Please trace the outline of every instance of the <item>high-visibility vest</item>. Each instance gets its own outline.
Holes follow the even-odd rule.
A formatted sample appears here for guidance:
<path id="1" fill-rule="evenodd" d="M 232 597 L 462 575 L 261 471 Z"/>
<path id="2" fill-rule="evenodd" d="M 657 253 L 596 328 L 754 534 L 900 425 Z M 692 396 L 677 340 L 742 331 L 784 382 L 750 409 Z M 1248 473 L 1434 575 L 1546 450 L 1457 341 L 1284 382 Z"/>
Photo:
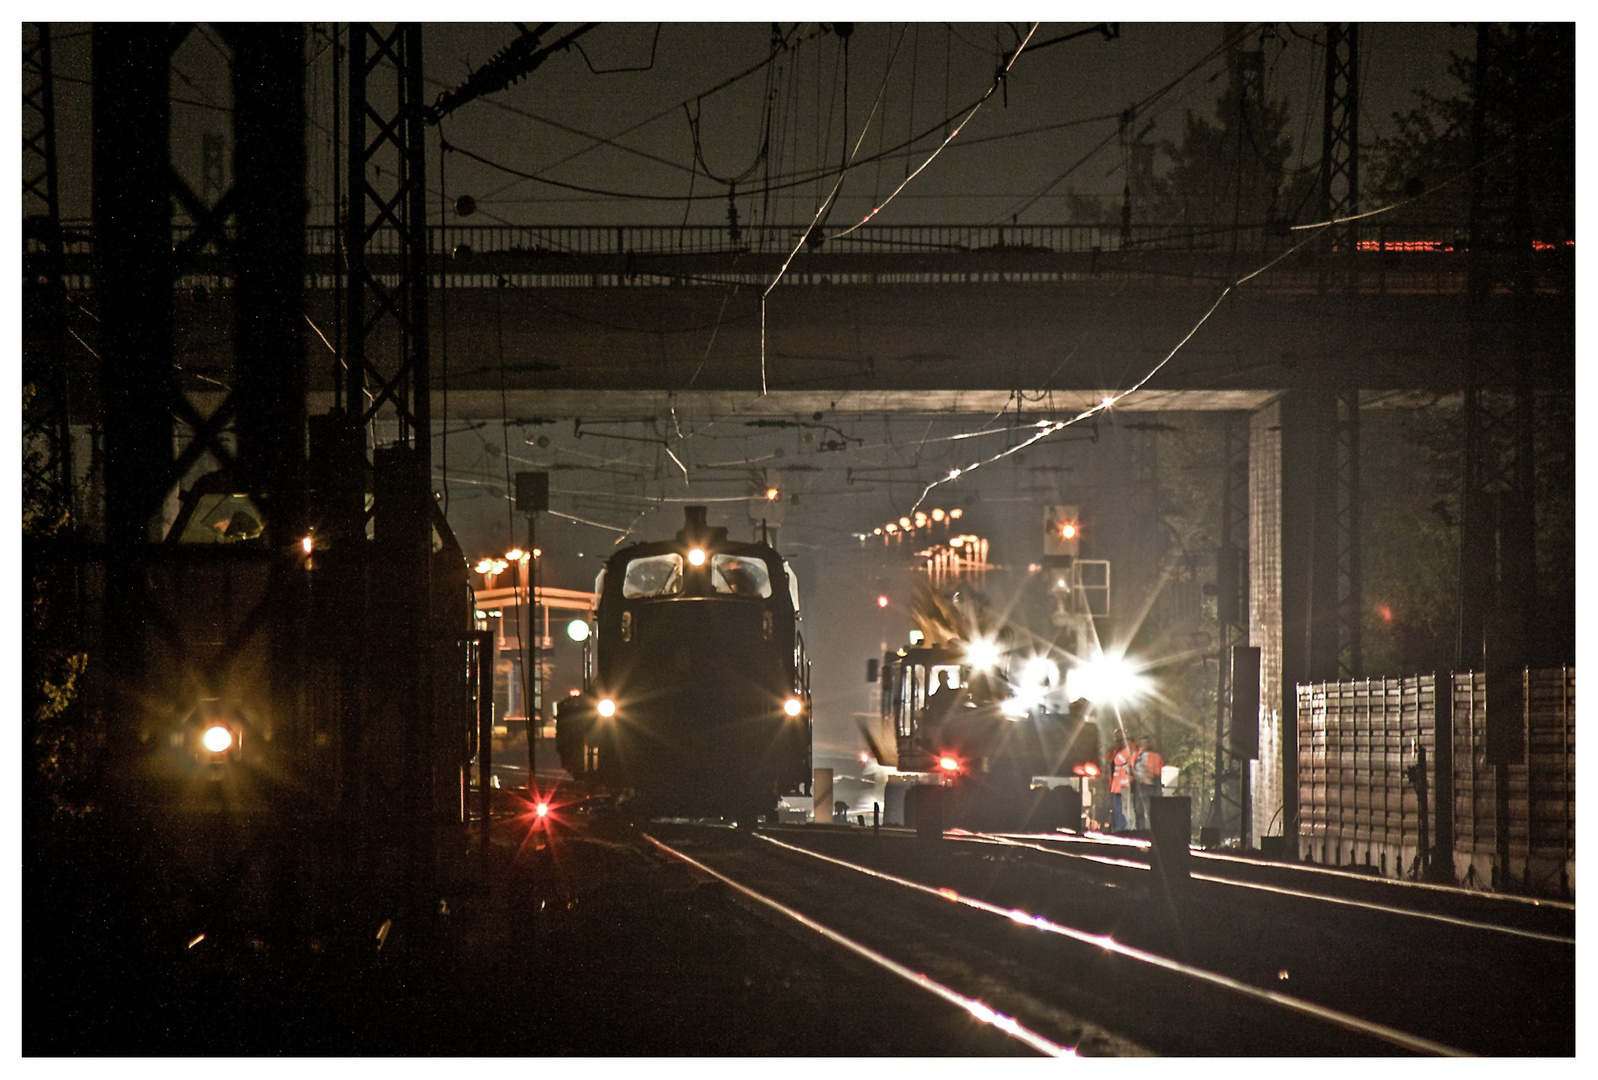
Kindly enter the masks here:
<path id="1" fill-rule="evenodd" d="M 1123 746 L 1116 749 L 1112 759 L 1112 766 L 1111 789 L 1112 793 L 1120 793 L 1130 785 L 1130 770 L 1133 759 L 1132 748 Z"/>
<path id="2" fill-rule="evenodd" d="M 1163 767 L 1163 758 L 1158 752 L 1151 749 L 1139 752 L 1134 765 L 1134 775 L 1138 783 L 1149 784 L 1156 784 L 1161 782 L 1161 775 Z"/>

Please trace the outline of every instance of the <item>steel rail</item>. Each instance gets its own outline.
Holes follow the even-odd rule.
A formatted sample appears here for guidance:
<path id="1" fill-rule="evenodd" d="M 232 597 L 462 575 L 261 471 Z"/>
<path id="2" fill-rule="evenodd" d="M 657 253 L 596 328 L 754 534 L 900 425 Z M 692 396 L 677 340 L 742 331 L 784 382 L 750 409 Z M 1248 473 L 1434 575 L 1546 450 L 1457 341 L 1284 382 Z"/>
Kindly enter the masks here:
<path id="1" fill-rule="evenodd" d="M 1510 904 L 1523 907 L 1563 910 L 1574 914 L 1575 904 L 1566 901 L 1504 893 L 1484 893 L 1465 890 L 1453 885 L 1380 877 L 1319 864 L 1297 863 L 1291 867 L 1297 872 L 1320 875 L 1372 886 L 1445 894 L 1465 894 L 1490 900 L 1495 903 Z M 1193 851 L 1193 858 L 1257 869 L 1263 865 L 1257 860 L 1211 851 Z"/>
<path id="2" fill-rule="evenodd" d="M 664 853 L 717 880 L 744 896 L 779 913 L 919 988 L 963 1009 L 976 1019 L 993 1026 L 1042 1054 L 1053 1057 L 1076 1057 L 1076 1050 L 1054 1042 L 976 999 L 966 996 L 923 973 L 916 972 L 869 947 L 772 898 L 726 876 L 645 832 L 642 837 Z"/>
<path id="3" fill-rule="evenodd" d="M 1294 997 L 1254 987 L 1240 981 L 1123 944 L 1106 935 L 1093 934 L 1015 909 L 1009 909 L 945 888 L 937 888 L 806 849 L 757 832 L 755 837 L 779 848 L 927 895 L 937 896 L 1015 923 L 1102 949 L 1138 963 L 1156 967 L 1194 981 L 1374 1039 L 1414 1053 L 1441 1056 L 1469 1057 L 1468 1052 Z"/>
<path id="4" fill-rule="evenodd" d="M 1304 899 L 1362 909 L 1383 914 L 1422 919 L 1464 929 L 1492 932 L 1558 944 L 1576 945 L 1573 937 L 1522 929 L 1446 915 L 1309 892 L 1302 890 L 1256 882 L 1241 881 L 1208 874 L 1192 873 L 1191 878 L 1215 884 L 1258 890 L 1298 899 Z"/>
<path id="5" fill-rule="evenodd" d="M 1525 929 L 1449 915 L 1383 904 L 1371 901 L 1332 896 L 1284 886 L 1234 879 L 1213 874 L 1193 872 L 1191 879 L 1218 885 L 1257 890 L 1293 898 L 1335 904 L 1383 914 L 1421 919 L 1468 930 L 1495 932 L 1549 943 L 1575 945 L 1575 939 L 1569 936 Z M 1030 843 L 1000 834 L 950 833 L 950 838 L 967 842 L 984 842 L 1036 851 L 1042 854 L 1138 870 L 1150 870 L 1148 863 L 1059 849 L 1044 843 Z M 1342 875 L 1362 882 L 1366 880 L 1362 875 Z"/>

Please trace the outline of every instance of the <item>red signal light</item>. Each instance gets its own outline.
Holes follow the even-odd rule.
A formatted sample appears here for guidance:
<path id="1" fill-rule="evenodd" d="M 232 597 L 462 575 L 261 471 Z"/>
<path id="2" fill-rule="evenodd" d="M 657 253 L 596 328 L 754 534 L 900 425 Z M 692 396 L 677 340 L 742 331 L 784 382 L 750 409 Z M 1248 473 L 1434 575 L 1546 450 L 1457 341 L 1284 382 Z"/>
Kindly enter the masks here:
<path id="1" fill-rule="evenodd" d="M 879 595 L 876 601 L 878 608 L 886 608 L 889 603 L 889 598 L 885 595 Z"/>
<path id="2" fill-rule="evenodd" d="M 955 757 L 951 755 L 944 755 L 939 758 L 938 767 L 947 772 L 959 772 L 961 767 L 959 760 Z"/>
<path id="3" fill-rule="evenodd" d="M 535 814 L 537 818 L 542 819 L 546 818 L 550 812 L 550 808 L 548 803 L 544 801 L 539 801 L 535 807 Z"/>

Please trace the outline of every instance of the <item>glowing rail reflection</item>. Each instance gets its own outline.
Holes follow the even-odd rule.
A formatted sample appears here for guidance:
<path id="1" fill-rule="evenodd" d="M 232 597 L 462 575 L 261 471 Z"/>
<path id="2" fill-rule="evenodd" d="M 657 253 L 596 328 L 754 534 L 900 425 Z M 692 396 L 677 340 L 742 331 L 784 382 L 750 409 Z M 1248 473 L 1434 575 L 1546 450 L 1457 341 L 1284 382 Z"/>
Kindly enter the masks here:
<path id="1" fill-rule="evenodd" d="M 742 894 L 792 919 L 826 938 L 944 1000 L 960 1007 L 980 1021 L 990 1024 L 1042 1054 L 1054 1057 L 1076 1057 L 1075 1049 L 1060 1045 L 979 1001 L 964 995 L 922 973 L 917 972 L 805 915 L 716 871 L 648 834 L 643 834 L 645 839 L 663 852 L 712 877 Z"/>

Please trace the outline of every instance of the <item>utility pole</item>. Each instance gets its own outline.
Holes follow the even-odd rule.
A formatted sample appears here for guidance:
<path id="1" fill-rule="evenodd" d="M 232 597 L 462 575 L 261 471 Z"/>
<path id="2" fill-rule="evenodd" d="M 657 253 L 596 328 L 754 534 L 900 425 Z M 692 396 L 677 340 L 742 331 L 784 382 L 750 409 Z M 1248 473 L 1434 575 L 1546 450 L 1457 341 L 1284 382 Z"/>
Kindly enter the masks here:
<path id="1" fill-rule="evenodd" d="M 536 797 L 536 737 L 543 724 L 543 704 L 540 689 L 540 645 L 537 613 L 539 550 L 537 546 L 536 525 L 538 512 L 548 510 L 549 490 L 547 472 L 518 472 L 515 477 L 516 487 L 516 508 L 527 515 L 528 529 L 527 547 L 529 563 L 528 577 L 527 636 L 522 641 L 529 642 L 524 669 L 527 673 L 528 697 L 525 707 L 528 718 L 528 783 L 529 797 Z"/>

